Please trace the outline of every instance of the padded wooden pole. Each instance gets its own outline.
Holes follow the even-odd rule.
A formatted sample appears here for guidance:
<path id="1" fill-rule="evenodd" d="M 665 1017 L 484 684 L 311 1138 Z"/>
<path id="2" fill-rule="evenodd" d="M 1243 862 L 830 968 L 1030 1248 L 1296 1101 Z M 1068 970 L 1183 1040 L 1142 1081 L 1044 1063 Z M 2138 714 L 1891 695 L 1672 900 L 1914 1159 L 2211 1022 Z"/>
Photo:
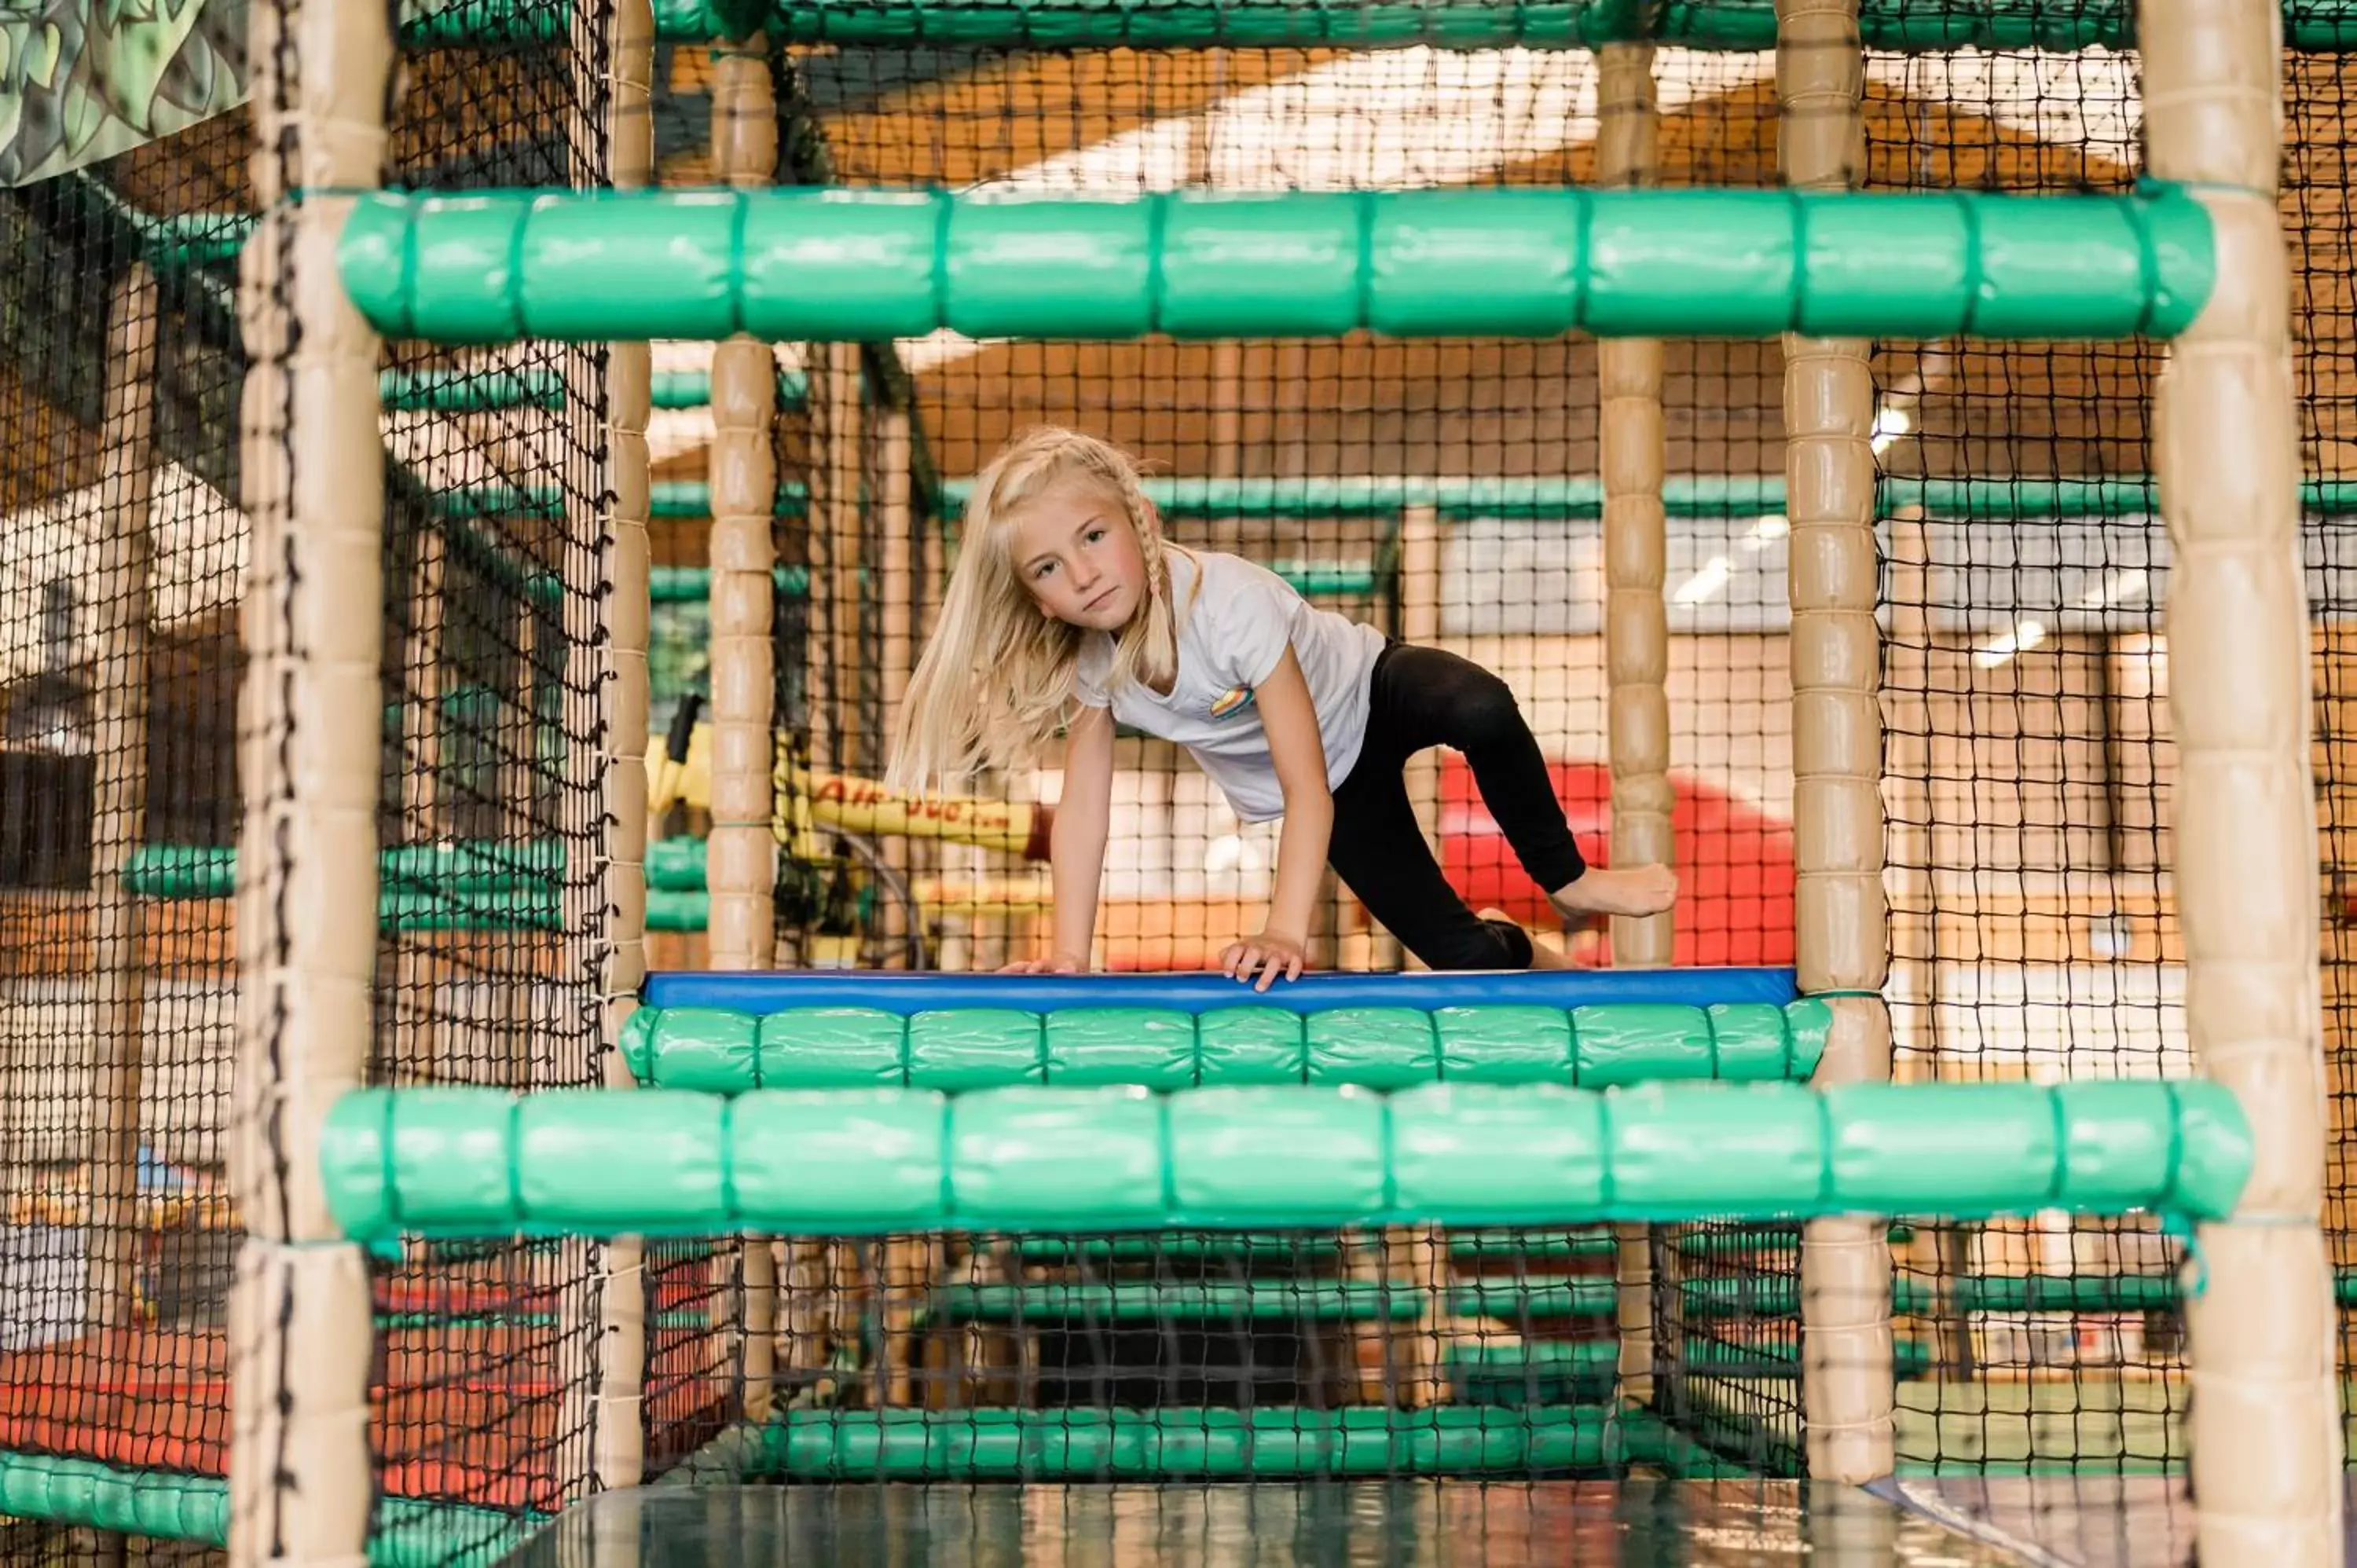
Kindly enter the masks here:
<path id="1" fill-rule="evenodd" d="M 2154 468 L 2172 553 L 2167 608 L 2171 725 L 2178 749 L 2173 875 L 2185 949 L 2185 1013 L 2199 1069 L 2235 1091 L 2254 1129 L 2257 1162 L 2233 1218 L 2201 1227 L 2185 1275 L 2191 1383 L 2190 1459 L 2200 1562 L 2334 1568 L 2343 1561 L 2343 1446 L 2332 1276 L 2320 1224 L 2327 1115 L 2319 956 L 2319 871 L 2311 764 L 2310 636 L 2298 502 L 2300 469 L 2290 338 L 2288 263 L 2277 201 L 2282 114 L 2280 10 L 2239 0 L 2145 0 L 2139 10 L 2148 173 L 2186 186 L 2208 209 L 2216 239 L 2216 283 L 2202 314 L 2172 345 L 2156 392 Z"/>
<path id="2" fill-rule="evenodd" d="M 1878 562 L 1875 533 L 1874 392 L 1865 340 L 1786 337 L 1783 345 L 1793 736 L 1797 969 L 1802 992 L 1828 996 L 1834 1023 L 1814 1079 L 1824 1085 L 1889 1079 L 1891 1050 L 1889 1015 L 1881 993 L 1887 972 L 1878 619 Z M 1807 1467 L 1815 1479 L 1855 1484 L 1889 1474 L 1894 1454 L 1890 1264 L 1885 1217 L 1814 1219 L 1803 1228 L 1802 1391 Z M 1777 0 L 1781 156 L 1787 184 L 1799 188 L 1845 188 L 1863 176 L 1860 106 L 1864 70 L 1855 0 Z"/>
<path id="3" fill-rule="evenodd" d="M 711 391 L 715 434 L 711 450 L 711 826 L 707 848 L 709 962 L 716 971 L 770 968 L 774 959 L 776 860 L 773 786 L 775 732 L 773 643 L 776 360 L 770 344 L 742 335 L 715 347 Z M 722 48 L 714 64 L 712 134 L 715 174 L 719 182 L 737 188 L 766 187 L 775 180 L 778 148 L 776 107 L 765 41 L 758 38 Z M 770 1411 L 775 1366 L 777 1268 L 773 1246 L 766 1237 L 748 1236 L 738 1257 L 742 1291 L 739 1362 L 747 1418 L 761 1420 Z"/>
<path id="4" fill-rule="evenodd" d="M 89 1327 L 130 1329 L 135 1324 L 137 1167 L 144 1039 L 143 900 L 126 884 L 131 860 L 145 837 L 149 710 L 154 423 L 158 320 L 156 281 L 144 263 L 128 268 L 112 294 L 105 409 L 104 532 L 91 589 L 97 654 L 95 772 L 91 840 L 93 1118 L 88 1160 L 91 1187 Z"/>
<path id="5" fill-rule="evenodd" d="M 379 875 L 377 821 L 382 731 L 383 456 L 378 392 L 380 342 L 342 291 L 336 255 L 357 192 L 377 185 L 388 154 L 384 119 L 395 83 L 392 11 L 369 0 L 257 0 L 250 14 L 248 59 L 257 142 L 251 179 L 263 217 L 240 255 L 239 319 L 250 363 L 241 406 L 242 500 L 251 529 L 241 617 L 245 663 L 239 726 L 242 813 L 235 931 L 240 981 L 230 1141 L 231 1183 L 244 1230 L 227 1314 L 231 1391 L 230 1561 L 238 1568 L 281 1563 L 363 1568 L 374 1485 L 367 1431 L 373 1326 L 368 1265 L 328 1213 L 317 1152 L 328 1109 L 360 1084 L 372 1039 Z"/>
<path id="6" fill-rule="evenodd" d="M 1611 774 L 1610 863 L 1615 866 L 1671 863 L 1670 722 L 1666 689 L 1669 650 L 1664 586 L 1667 531 L 1662 494 L 1665 453 L 1662 402 L 1663 345 L 1657 338 L 1613 338 L 1599 342 L 1599 469 L 1604 492 L 1602 527 L 1607 597 L 1604 636 L 1608 682 L 1608 751 Z M 1598 180 L 1605 188 L 1647 184 L 1654 171 L 1658 130 L 1651 44 L 1615 44 L 1599 48 Z M 1627 1223 L 1615 1228 L 1619 1387 L 1623 1397 L 1643 1404 L 1654 1395 L 1654 1283 L 1649 1226 Z M 1613 966 L 1655 968 L 1671 962 L 1674 912 L 1610 919 Z"/>

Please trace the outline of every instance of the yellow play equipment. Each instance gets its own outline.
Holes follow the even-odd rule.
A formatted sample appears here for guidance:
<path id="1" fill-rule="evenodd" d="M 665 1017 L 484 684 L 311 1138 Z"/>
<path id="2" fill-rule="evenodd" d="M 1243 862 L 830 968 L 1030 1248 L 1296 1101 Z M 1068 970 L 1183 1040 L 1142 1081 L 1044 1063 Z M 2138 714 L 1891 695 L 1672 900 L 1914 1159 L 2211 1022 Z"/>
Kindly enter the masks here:
<path id="1" fill-rule="evenodd" d="M 871 779 L 813 769 L 796 760 L 788 735 L 780 734 L 774 754 L 773 785 L 779 842 L 797 855 L 816 855 L 815 829 L 829 828 L 877 836 L 937 840 L 1019 854 L 1030 861 L 1047 860 L 1053 809 L 1045 804 L 900 791 Z M 647 752 L 651 808 L 657 815 L 677 804 L 709 810 L 711 725 L 695 722 L 683 736 L 677 725 L 668 736 L 652 737 Z"/>

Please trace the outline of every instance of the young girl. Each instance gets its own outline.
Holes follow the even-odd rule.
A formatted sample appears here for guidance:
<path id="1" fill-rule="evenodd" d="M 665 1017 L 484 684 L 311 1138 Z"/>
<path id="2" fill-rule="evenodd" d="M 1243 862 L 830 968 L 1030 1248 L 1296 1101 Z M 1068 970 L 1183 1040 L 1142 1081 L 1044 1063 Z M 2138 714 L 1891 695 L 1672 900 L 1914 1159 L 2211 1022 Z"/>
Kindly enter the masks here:
<path id="1" fill-rule="evenodd" d="M 1014 968 L 1080 972 L 1090 965 L 1108 823 L 1116 720 L 1186 747 L 1246 822 L 1284 819 L 1266 929 L 1227 948 L 1220 970 L 1265 992 L 1277 975 L 1298 978 L 1323 862 L 1405 948 L 1433 970 L 1514 969 L 1560 964 L 1510 918 L 1469 909 L 1448 885 L 1420 830 L 1405 784 L 1404 765 L 1415 752 L 1445 744 L 1466 755 L 1485 801 L 1524 867 L 1566 917 L 1655 914 L 1674 902 L 1675 879 L 1668 866 L 1588 867 L 1575 843 L 1537 744 L 1503 681 L 1452 653 L 1392 642 L 1374 629 L 1311 606 L 1274 573 L 1232 555 L 1168 543 L 1130 459 L 1086 434 L 1047 427 L 1015 439 L 976 478 L 940 621 L 909 685 L 890 772 L 895 788 L 951 788 L 976 768 L 1026 765 L 1065 731 L 1063 791 L 1052 823 L 1053 957 Z"/>

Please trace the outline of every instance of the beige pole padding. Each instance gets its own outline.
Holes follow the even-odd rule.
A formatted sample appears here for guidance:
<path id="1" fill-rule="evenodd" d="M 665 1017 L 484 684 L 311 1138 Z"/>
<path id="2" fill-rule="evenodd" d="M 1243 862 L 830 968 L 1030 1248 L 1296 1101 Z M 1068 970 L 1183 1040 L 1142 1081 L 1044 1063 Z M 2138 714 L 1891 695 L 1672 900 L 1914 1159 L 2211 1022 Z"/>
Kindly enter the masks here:
<path id="1" fill-rule="evenodd" d="M 1610 338 L 1598 343 L 1599 406 L 1598 451 L 1603 501 L 1602 539 L 1607 592 L 1604 635 L 1608 681 L 1607 731 L 1611 783 L 1610 865 L 1671 864 L 1670 723 L 1666 691 L 1669 649 L 1665 602 L 1666 523 L 1662 496 L 1665 459 L 1662 342 L 1652 338 Z M 1655 172 L 1658 124 L 1651 44 L 1611 44 L 1598 49 L 1598 183 L 1607 188 L 1645 185 Z M 1617 1226 L 1616 1310 L 1620 1389 L 1622 1396 L 1642 1404 L 1653 1397 L 1654 1289 L 1648 1225 Z M 1610 920 L 1611 961 L 1616 968 L 1663 968 L 1673 959 L 1674 915 L 1615 918 Z"/>
<path id="2" fill-rule="evenodd" d="M 715 432 L 710 450 L 712 526 L 710 537 L 711 826 L 707 847 L 709 964 L 716 970 L 763 970 L 774 962 L 777 844 L 773 828 L 774 665 L 773 641 L 776 358 L 770 344 L 742 335 L 715 346 L 710 399 Z M 712 80 L 714 173 L 718 181 L 737 188 L 764 188 L 775 181 L 778 148 L 776 107 L 765 38 L 758 37 L 718 52 Z M 776 1256 L 769 1237 L 747 1235 L 738 1259 L 743 1295 L 738 1364 L 748 1420 L 769 1415 L 775 1373 Z"/>
<path id="3" fill-rule="evenodd" d="M 330 1107 L 360 1085 L 371 1045 L 379 890 L 377 815 L 381 749 L 383 506 L 378 338 L 343 293 L 336 251 L 357 191 L 378 185 L 386 156 L 385 115 L 396 77 L 391 12 L 370 0 L 261 0 L 250 13 L 248 48 L 257 142 L 250 170 L 261 220 L 240 256 L 239 321 L 251 362 L 241 406 L 242 502 L 251 529 L 240 628 L 246 656 L 239 722 L 242 813 L 235 931 L 240 980 L 229 1147 L 231 1187 L 244 1229 L 228 1308 L 231 1395 L 230 1561 L 239 1568 L 281 1563 L 363 1568 L 372 1495 L 368 1391 L 373 1326 L 367 1266 L 359 1247 L 341 1240 L 326 1199 L 318 1149 Z"/>
<path id="4" fill-rule="evenodd" d="M 1793 693 L 1795 910 L 1798 983 L 1803 994 L 1828 994 L 1833 1024 L 1814 1080 L 1821 1086 L 1889 1079 L 1892 1046 L 1886 1002 L 1887 955 L 1877 607 L 1876 470 L 1870 442 L 1875 396 L 1864 340 L 1786 338 L 1783 342 L 1790 614 L 1789 655 Z M 1802 1393 L 1808 1472 L 1818 1480 L 1857 1484 L 1890 1474 L 1894 1457 L 1891 1267 L 1884 1217 L 1842 1217 L 1809 1221 L 1802 1238 Z M 1797 188 L 1846 188 L 1863 177 L 1863 67 L 1855 0 L 1777 0 L 1781 157 L 1787 184 Z"/>
<path id="5" fill-rule="evenodd" d="M 877 476 L 881 539 L 880 593 L 882 621 L 882 736 L 895 733 L 917 653 L 916 608 L 922 596 L 916 581 L 910 414 L 906 409 L 886 408 L 879 413 L 877 446 Z M 882 934 L 888 944 L 887 967 L 906 967 L 910 910 L 897 897 L 883 901 Z M 887 867 L 905 880 L 915 872 L 919 857 L 912 843 L 905 838 L 888 837 L 880 843 Z M 880 744 L 873 761 L 880 767 L 886 759 Z"/>
<path id="6" fill-rule="evenodd" d="M 718 971 L 770 968 L 774 950 L 775 843 L 771 795 L 774 694 L 773 611 L 776 375 L 774 352 L 767 343 L 741 335 L 716 346 L 712 374 L 711 508 L 709 602 L 711 618 L 712 821 L 707 853 L 710 965 Z M 777 142 L 769 62 L 757 45 L 730 48 L 716 60 L 713 81 L 713 156 L 717 177 L 737 188 L 768 187 L 774 179 Z"/>
<path id="7" fill-rule="evenodd" d="M 583 520 L 605 587 L 602 640 L 575 640 L 591 680 L 573 683 L 603 725 L 569 726 L 569 733 L 600 735 L 589 784 L 605 804 L 598 898 L 603 907 L 604 942 L 590 958 L 600 1003 L 603 1083 L 610 1090 L 630 1090 L 636 1082 L 617 1046 L 646 975 L 644 856 L 649 837 L 648 740 L 651 701 L 648 654 L 651 627 L 649 516 L 651 352 L 644 341 L 607 345 L 602 431 L 594 403 L 569 403 L 580 446 L 604 447 L 608 510 Z M 564 1476 L 588 1475 L 600 1490 L 636 1486 L 644 1475 L 643 1385 L 647 1356 L 643 1238 L 623 1235 L 593 1249 L 583 1280 L 589 1298 L 567 1322 L 596 1316 L 595 1339 L 566 1334 L 565 1432 L 587 1434 L 587 1457 L 567 1456 Z M 603 119 L 583 115 L 576 131 L 588 142 L 587 166 L 594 167 L 601 150 L 614 189 L 644 188 L 652 181 L 651 86 L 653 22 L 650 0 L 615 0 L 608 5 L 575 7 L 576 102 L 605 107 Z M 602 58 L 611 71 L 601 84 L 588 71 Z"/>
<path id="8" fill-rule="evenodd" d="M 1398 613 L 1403 642 L 1429 645 L 1440 639 L 1443 622 L 1444 522 L 1437 508 L 1428 504 L 1412 504 L 1402 510 L 1398 526 Z M 1440 779 L 1437 755 L 1428 751 L 1409 758 L 1405 769 L 1405 787 L 1420 829 L 1429 843 L 1438 843 Z M 1379 927 L 1372 931 L 1368 953 L 1371 966 L 1378 970 L 1422 968 L 1421 962 L 1406 952 L 1395 938 Z"/>
<path id="9" fill-rule="evenodd" d="M 813 671 L 818 709 L 826 718 L 817 728 L 816 761 L 823 769 L 877 771 L 871 744 L 859 726 L 861 673 L 865 665 L 861 632 L 862 584 L 868 564 L 864 557 L 862 503 L 862 453 L 866 418 L 860 345 L 836 342 L 814 346 L 809 386 L 813 417 L 812 524 L 823 558 L 823 570 L 813 574 L 814 588 L 823 581 L 823 592 L 814 600 L 813 646 L 828 650 L 823 667 Z"/>
<path id="10" fill-rule="evenodd" d="M 2319 965 L 2319 876 L 2310 751 L 2310 623 L 2303 574 L 2287 255 L 2277 204 L 2282 104 L 2278 8 L 2234 0 L 2145 0 L 2139 12 L 2147 172 L 2185 185 L 2208 210 L 2216 238 L 2215 285 L 2200 317 L 2172 345 L 2156 392 L 2154 466 L 2172 554 L 2167 607 L 2171 722 L 2179 756 L 2173 874 L 2185 947 L 2185 1012 L 2198 1069 L 2235 1091 L 2254 1131 L 2255 1167 L 2232 1218 L 2201 1227 L 2186 1272 L 2191 1391 L 2190 1460 L 2200 1562 L 2287 1568 L 2336 1568 L 2343 1557 L 2343 1450 L 2332 1274 L 2320 1226 L 2327 1109 Z"/>
<path id="11" fill-rule="evenodd" d="M 96 653 L 93 810 L 91 832 L 93 1122 L 87 1157 L 91 1192 L 87 1324 L 91 1332 L 135 1326 L 137 1170 L 144 1039 L 143 900 L 128 886 L 126 875 L 145 833 L 150 680 L 153 463 L 158 319 L 156 279 L 145 263 L 134 263 L 117 283 L 112 295 L 105 406 L 104 529 L 91 582 Z"/>

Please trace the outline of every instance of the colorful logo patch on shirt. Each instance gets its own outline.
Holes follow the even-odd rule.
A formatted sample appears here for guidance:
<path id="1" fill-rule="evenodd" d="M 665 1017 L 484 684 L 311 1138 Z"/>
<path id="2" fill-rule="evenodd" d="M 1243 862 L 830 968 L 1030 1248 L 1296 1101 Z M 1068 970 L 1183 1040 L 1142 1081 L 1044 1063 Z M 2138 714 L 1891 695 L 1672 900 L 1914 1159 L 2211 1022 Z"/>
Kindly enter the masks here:
<path id="1" fill-rule="evenodd" d="M 1240 686 L 1228 691 L 1211 703 L 1208 714 L 1213 719 L 1224 718 L 1250 704 L 1254 699 L 1255 690 L 1249 686 Z"/>

